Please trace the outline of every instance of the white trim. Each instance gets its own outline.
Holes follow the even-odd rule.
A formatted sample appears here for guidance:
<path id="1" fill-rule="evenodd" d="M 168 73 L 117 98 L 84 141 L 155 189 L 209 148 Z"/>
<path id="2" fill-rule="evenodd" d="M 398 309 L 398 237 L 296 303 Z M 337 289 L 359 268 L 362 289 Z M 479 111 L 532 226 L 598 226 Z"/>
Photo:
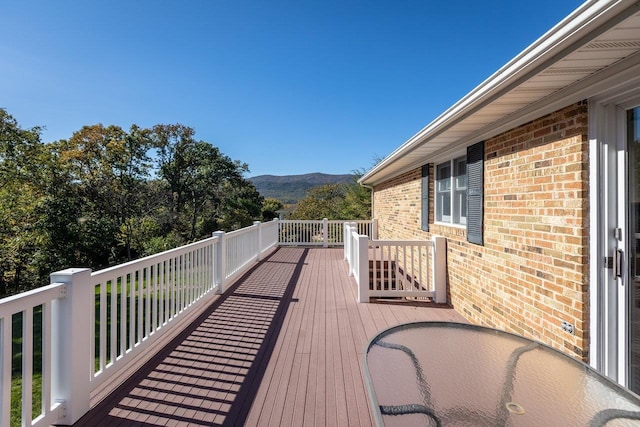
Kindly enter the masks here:
<path id="1" fill-rule="evenodd" d="M 626 236 L 622 236 L 622 241 L 617 242 L 609 232 L 612 228 L 627 225 L 626 210 L 623 206 L 624 200 L 617 201 L 617 214 L 614 218 L 610 216 L 609 206 L 619 193 L 626 194 L 626 134 L 622 131 L 625 127 L 625 111 L 638 105 L 640 97 L 640 78 L 636 77 L 630 81 L 616 85 L 612 89 L 589 100 L 589 187 L 590 195 L 589 239 L 590 243 L 589 254 L 589 293 L 590 323 L 589 362 L 591 366 L 625 386 L 628 381 L 629 334 L 628 317 L 629 285 L 620 283 L 611 276 L 611 270 L 605 269 L 604 258 L 612 253 L 619 246 L 626 248 Z"/>
<path id="2" fill-rule="evenodd" d="M 434 205 L 434 223 L 437 224 L 453 226 L 466 229 L 467 225 L 467 211 L 463 217 L 460 213 L 460 205 L 456 205 L 456 196 L 457 192 L 456 181 L 456 165 L 458 160 L 465 160 L 465 177 L 467 176 L 466 163 L 466 151 L 465 154 L 460 155 L 434 164 L 434 193 L 433 197 Z M 443 219 L 438 220 L 438 211 L 439 203 L 438 201 L 440 192 L 438 188 L 438 167 L 448 163 L 450 171 L 449 178 L 449 188 L 447 192 L 441 192 L 444 193 L 448 192 L 450 203 L 450 215 L 448 215 L 449 221 L 445 221 L 445 215 L 441 215 Z M 454 222 L 455 217 L 459 215 L 460 221 L 458 222 Z"/>
<path id="3" fill-rule="evenodd" d="M 616 104 L 615 109 L 616 149 L 616 190 L 618 197 L 616 223 L 618 227 L 622 227 L 624 231 L 615 244 L 615 249 L 622 248 L 626 249 L 627 241 L 627 219 L 626 198 L 628 193 L 626 183 L 627 174 L 626 147 L 626 132 L 622 131 L 626 129 L 626 111 Z M 626 387 L 628 383 L 629 329 L 629 294 L 628 283 L 624 283 L 629 275 L 625 272 L 620 279 L 614 280 L 617 292 L 617 360 L 616 359 L 618 382 Z"/>
<path id="4" fill-rule="evenodd" d="M 599 293 L 599 284 L 603 279 L 603 260 L 601 256 L 602 250 L 602 239 L 600 235 L 602 228 L 602 205 L 600 197 L 590 197 L 589 202 L 590 213 L 589 222 L 589 240 L 590 244 L 589 255 L 589 297 L 590 321 L 589 364 L 598 371 L 602 371 L 604 359 L 602 337 L 604 326 L 600 315 L 602 299 Z M 602 110 L 602 105 L 590 100 L 589 110 L 589 195 L 596 195 L 601 194 L 602 176 L 602 169 L 601 165 L 603 156 L 601 143 L 602 139 L 597 133 L 603 129 Z"/>
<path id="5" fill-rule="evenodd" d="M 450 227 L 459 229 L 464 230 L 468 229 L 466 224 L 456 224 L 444 222 L 436 221 L 434 221 L 434 225 Z"/>

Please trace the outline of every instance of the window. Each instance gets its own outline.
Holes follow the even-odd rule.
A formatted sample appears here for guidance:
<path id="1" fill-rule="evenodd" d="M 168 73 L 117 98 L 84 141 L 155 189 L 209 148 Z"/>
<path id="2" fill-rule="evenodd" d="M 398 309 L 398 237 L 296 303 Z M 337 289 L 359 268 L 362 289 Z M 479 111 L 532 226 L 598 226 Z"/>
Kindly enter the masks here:
<path id="1" fill-rule="evenodd" d="M 465 156 L 458 157 L 433 166 L 434 183 L 433 196 L 435 204 L 434 210 L 435 222 L 444 223 L 465 227 L 467 232 L 467 241 L 474 244 L 483 245 L 484 186 L 484 142 L 482 141 L 467 147 Z M 425 192 L 429 184 L 429 168 L 426 164 L 422 170 L 422 230 L 428 230 L 428 196 Z"/>
<path id="2" fill-rule="evenodd" d="M 465 225 L 467 220 L 467 193 L 466 156 L 464 156 L 436 165 L 436 192 L 435 196 L 436 202 L 436 221 L 441 222 L 461 225 Z"/>

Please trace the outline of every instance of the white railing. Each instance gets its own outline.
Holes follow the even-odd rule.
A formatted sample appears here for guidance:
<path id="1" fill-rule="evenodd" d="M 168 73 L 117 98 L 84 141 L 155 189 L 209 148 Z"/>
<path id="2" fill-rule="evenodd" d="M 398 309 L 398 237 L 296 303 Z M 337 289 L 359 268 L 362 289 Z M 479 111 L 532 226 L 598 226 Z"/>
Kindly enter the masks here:
<path id="1" fill-rule="evenodd" d="M 49 426 L 60 418 L 63 409 L 51 390 L 60 388 L 60 378 L 51 367 L 60 364 L 59 355 L 59 344 L 53 337 L 54 326 L 60 322 L 60 312 L 57 303 L 65 297 L 66 287 L 62 284 L 54 284 L 0 300 L 0 343 L 2 350 L 0 354 L 0 425 L 4 427 L 15 424 L 21 420 L 23 425 L 40 426 Z M 12 387 L 20 387 L 14 393 L 21 401 L 21 412 L 16 415 L 17 420 L 11 420 Z M 17 348 L 13 351 L 13 341 L 17 340 Z M 19 366 L 14 366 L 14 357 Z"/>
<path id="2" fill-rule="evenodd" d="M 278 221 L 276 218 L 274 221 L 266 223 L 255 222 L 253 226 L 227 233 L 221 232 L 213 233 L 222 240 L 222 247 L 225 249 L 219 253 L 220 259 L 220 264 L 225 266 L 224 272 L 219 279 L 219 283 L 221 287 L 220 293 L 224 292 L 227 284 L 232 282 L 241 274 L 246 271 L 247 267 L 260 260 L 265 253 L 278 246 Z"/>
<path id="3" fill-rule="evenodd" d="M 352 224 L 347 223 L 344 227 L 344 234 L 349 237 L 345 240 L 344 254 L 349 266 L 349 271 L 358 285 L 358 302 L 368 302 L 371 297 L 428 297 L 439 303 L 446 303 L 446 239 L 438 236 L 429 241 L 394 241 L 372 240 L 368 236 L 359 234 L 357 228 Z"/>
<path id="4" fill-rule="evenodd" d="M 145 258 L 92 273 L 90 269 L 70 269 L 51 274 L 51 285 L 0 300 L 0 427 L 21 424 L 25 426 L 71 425 L 89 410 L 91 394 L 108 382 L 111 388 L 115 382 L 124 380 L 118 376 L 124 367 L 134 363 L 161 336 L 171 330 L 177 330 L 189 319 L 188 314 L 204 304 L 216 293 L 222 293 L 231 282 L 278 245 L 278 220 L 227 233 L 217 232 L 211 238 Z M 13 392 L 23 409 L 11 419 L 11 387 L 21 383 L 21 390 Z M 35 353 L 42 356 L 42 362 L 34 365 Z M 21 341 L 21 347 L 14 352 L 12 343 Z M 35 394 L 39 409 L 31 410 Z M 11 361 L 21 359 L 20 367 Z"/>
<path id="5" fill-rule="evenodd" d="M 95 361 L 90 368 L 91 374 L 90 392 L 94 391 L 135 358 L 166 331 L 173 322 L 198 304 L 208 294 L 218 290 L 214 279 L 216 271 L 222 267 L 215 264 L 215 253 L 220 250 L 220 238 L 216 236 L 159 254 L 96 272 L 91 274 L 91 286 L 94 290 L 93 309 L 87 313 L 94 328 L 90 328 L 90 359 Z"/>
<path id="6" fill-rule="evenodd" d="M 123 369 L 141 361 L 154 349 L 150 348 L 163 334 L 181 329 L 190 319 L 190 314 L 203 307 L 215 294 L 224 292 L 232 282 L 279 245 L 345 245 L 345 251 L 361 250 L 361 244 L 344 237 L 352 234 L 367 242 L 376 236 L 376 223 L 372 221 L 351 222 L 347 231 L 344 221 L 325 221 L 277 221 L 260 223 L 229 233 L 217 232 L 210 238 L 155 255 L 95 272 L 88 269 L 68 269 L 51 274 L 51 285 L 0 300 L 0 427 L 18 424 L 26 426 L 69 425 L 74 423 L 89 410 L 91 396 L 115 386 L 123 380 Z M 13 391 L 14 406 L 21 406 L 21 413 L 14 409 L 11 421 L 12 387 L 21 388 Z M 367 278 L 368 272 L 365 268 L 357 277 Z"/>
<path id="7" fill-rule="evenodd" d="M 363 234 L 375 239 L 377 228 L 377 220 L 343 221 L 345 220 L 330 220 L 326 219 L 320 220 L 283 220 L 279 221 L 279 239 L 280 245 L 286 245 L 297 246 L 301 245 L 310 246 L 321 246 L 325 247 L 334 246 L 341 246 L 345 244 L 344 233 L 344 224 L 349 223 L 354 224 L 360 234 Z"/>

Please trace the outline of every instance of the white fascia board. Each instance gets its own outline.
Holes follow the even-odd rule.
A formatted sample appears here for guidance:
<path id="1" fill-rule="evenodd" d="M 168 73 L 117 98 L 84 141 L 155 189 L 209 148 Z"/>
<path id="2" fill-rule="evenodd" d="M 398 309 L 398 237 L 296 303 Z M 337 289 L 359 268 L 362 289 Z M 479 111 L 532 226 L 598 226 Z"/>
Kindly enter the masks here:
<path id="1" fill-rule="evenodd" d="M 391 167 L 401 157 L 432 138 L 446 131 L 450 126 L 476 112 L 483 107 L 547 68 L 587 42 L 629 16 L 632 12 L 622 13 L 628 10 L 638 11 L 638 3 L 634 0 L 611 1 L 607 0 L 592 0 L 585 3 L 564 19 L 504 66 L 484 81 L 464 97 L 394 151 L 359 179 L 360 184 L 374 185 L 377 181 L 374 176 L 382 173 L 387 179 L 389 174 L 384 174 L 384 170 Z"/>

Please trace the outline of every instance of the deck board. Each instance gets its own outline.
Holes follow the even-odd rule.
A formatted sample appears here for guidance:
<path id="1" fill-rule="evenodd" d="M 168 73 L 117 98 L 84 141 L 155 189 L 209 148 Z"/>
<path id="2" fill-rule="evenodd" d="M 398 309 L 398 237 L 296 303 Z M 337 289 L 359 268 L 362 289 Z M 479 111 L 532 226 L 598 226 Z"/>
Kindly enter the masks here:
<path id="1" fill-rule="evenodd" d="M 466 321 L 451 308 L 422 302 L 380 302 L 358 305 L 355 281 L 348 276 L 341 249 L 282 247 L 264 260 L 232 286 L 226 295 L 219 297 L 188 327 L 171 341 L 141 369 L 131 373 L 129 379 L 93 408 L 77 425 L 82 426 L 102 426 L 165 425 L 169 426 L 228 425 L 269 426 L 292 425 L 371 426 L 373 421 L 363 380 L 363 354 L 367 342 L 380 331 L 400 323 L 422 320 Z"/>

